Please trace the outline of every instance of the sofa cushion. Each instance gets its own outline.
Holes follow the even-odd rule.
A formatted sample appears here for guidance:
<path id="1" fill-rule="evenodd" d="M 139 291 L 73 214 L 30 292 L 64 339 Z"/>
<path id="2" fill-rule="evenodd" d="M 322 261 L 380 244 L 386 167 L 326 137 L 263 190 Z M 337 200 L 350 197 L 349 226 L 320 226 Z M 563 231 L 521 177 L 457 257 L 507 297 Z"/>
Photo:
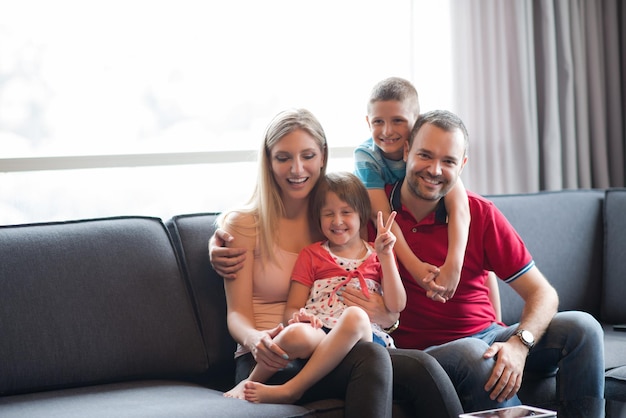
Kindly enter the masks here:
<path id="1" fill-rule="evenodd" d="M 189 294 L 164 224 L 157 218 L 122 217 L 69 222 L 0 227 L 0 394 L 6 394 L 137 378 L 158 378 L 200 373 L 206 370 L 206 358 Z"/>
<path id="2" fill-rule="evenodd" d="M 207 384 L 214 388 L 224 391 L 230 389 L 235 382 L 234 377 L 234 354 L 236 345 L 227 328 L 226 313 L 226 300 L 224 291 L 223 280 L 211 267 L 208 252 L 208 242 L 215 230 L 215 222 L 218 214 L 212 213 L 203 214 L 189 214 L 176 216 L 166 222 L 174 243 L 181 257 L 181 263 L 190 286 L 198 316 L 208 358 Z"/>
<path id="3" fill-rule="evenodd" d="M 606 191 L 605 206 L 605 255 L 603 296 L 602 319 L 607 322 L 614 324 L 626 324 L 626 304 L 624 300 L 626 292 L 626 189 L 614 189 Z"/>
<path id="4" fill-rule="evenodd" d="M 594 190 L 543 192 L 534 194 L 489 196 L 516 229 L 526 244 L 540 270 L 557 290 L 560 299 L 559 310 L 583 310 L 599 318 L 602 274 L 603 232 L 602 212 L 604 192 Z M 503 321 L 509 324 L 518 322 L 524 302 L 510 287 L 500 283 Z"/>
<path id="5" fill-rule="evenodd" d="M 253 418 L 294 417 L 308 416 L 312 413 L 303 407 L 294 405 L 256 404 L 232 398 L 224 398 L 222 393 L 189 383 L 169 381 L 137 381 L 125 383 L 120 383 L 13 396 L 0 398 L 0 415 L 4 418 L 88 418 L 162 418 L 181 417 L 200 418 L 220 417 Z"/>

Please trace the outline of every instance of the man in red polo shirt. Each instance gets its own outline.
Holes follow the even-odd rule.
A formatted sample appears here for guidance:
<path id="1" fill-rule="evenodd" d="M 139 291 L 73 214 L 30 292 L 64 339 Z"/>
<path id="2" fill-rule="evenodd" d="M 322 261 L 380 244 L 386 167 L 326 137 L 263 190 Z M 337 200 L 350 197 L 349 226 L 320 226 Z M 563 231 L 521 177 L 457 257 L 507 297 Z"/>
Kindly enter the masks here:
<path id="1" fill-rule="evenodd" d="M 453 297 L 443 304 L 427 297 L 427 289 L 436 289 L 432 283 L 417 283 L 401 265 L 401 273 L 407 293 L 407 306 L 400 316 L 399 328 L 393 334 L 397 347 L 425 350 L 439 361 L 450 377 L 457 390 L 465 411 L 471 411 L 520 404 L 517 394 L 525 370 L 559 371 L 557 394 L 562 401 L 586 397 L 602 398 L 604 393 L 603 341 L 601 326 L 591 315 L 583 312 L 557 312 L 558 298 L 555 290 L 538 269 L 519 235 L 493 203 L 468 191 L 471 220 L 466 254 L 459 284 Z M 436 266 L 442 265 L 446 257 L 448 243 L 447 216 L 443 198 L 456 182 L 467 161 L 468 135 L 465 126 L 457 116 L 447 111 L 433 111 L 420 116 L 405 147 L 406 175 L 404 180 L 386 188 L 391 206 L 397 213 L 396 220 L 409 246 L 421 260 Z M 513 288 L 526 302 L 519 324 L 508 327 L 497 322 L 485 283 L 489 271 L 493 271 Z M 344 299 L 374 311 L 372 303 L 359 301 L 352 292 L 344 292 Z"/>

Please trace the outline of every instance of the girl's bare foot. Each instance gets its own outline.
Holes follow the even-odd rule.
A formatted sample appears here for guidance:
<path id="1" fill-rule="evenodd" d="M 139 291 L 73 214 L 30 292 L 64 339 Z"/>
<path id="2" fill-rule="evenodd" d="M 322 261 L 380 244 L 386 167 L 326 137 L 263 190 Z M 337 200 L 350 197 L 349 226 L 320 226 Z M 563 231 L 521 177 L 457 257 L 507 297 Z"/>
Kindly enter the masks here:
<path id="1" fill-rule="evenodd" d="M 249 381 L 245 383 L 244 394 L 246 400 L 256 403 L 276 403 L 287 404 L 294 403 L 303 395 L 295 393 L 283 385 L 267 385 L 257 382 Z"/>
<path id="2" fill-rule="evenodd" d="M 244 387 L 247 382 L 247 380 L 243 380 L 233 388 L 230 390 L 224 393 L 223 397 L 235 398 L 244 400 L 246 399 L 244 393 Z"/>

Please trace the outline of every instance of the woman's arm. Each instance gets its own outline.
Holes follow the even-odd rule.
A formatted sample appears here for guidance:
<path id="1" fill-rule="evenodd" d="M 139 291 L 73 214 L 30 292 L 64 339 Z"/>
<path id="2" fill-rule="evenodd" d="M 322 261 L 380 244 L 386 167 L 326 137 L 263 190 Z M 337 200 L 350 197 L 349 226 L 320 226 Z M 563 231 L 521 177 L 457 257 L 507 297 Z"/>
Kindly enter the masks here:
<path id="1" fill-rule="evenodd" d="M 238 225 L 237 229 L 226 226 L 225 230 L 233 237 L 232 242 L 246 251 L 246 257 L 237 275 L 238 280 L 226 280 L 224 284 L 227 306 L 227 323 L 229 331 L 234 340 L 243 346 L 249 349 L 258 363 L 263 363 L 270 368 L 277 369 L 286 367 L 287 363 L 284 359 L 285 353 L 271 340 L 280 331 L 281 327 L 268 331 L 260 331 L 256 329 L 253 307 L 253 289 L 254 251 L 256 243 L 256 236 L 252 233 L 241 233 L 242 229 L 253 232 L 254 220 L 251 215 L 232 214 Z M 244 225 L 250 225 L 249 229 Z"/>

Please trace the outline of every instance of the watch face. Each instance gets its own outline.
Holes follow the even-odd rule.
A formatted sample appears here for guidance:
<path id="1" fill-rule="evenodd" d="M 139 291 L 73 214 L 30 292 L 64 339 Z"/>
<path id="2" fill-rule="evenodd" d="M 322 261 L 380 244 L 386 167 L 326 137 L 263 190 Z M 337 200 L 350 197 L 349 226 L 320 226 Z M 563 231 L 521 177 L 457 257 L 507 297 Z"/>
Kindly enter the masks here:
<path id="1" fill-rule="evenodd" d="M 529 331 L 525 330 L 524 329 L 521 333 L 521 337 L 523 340 L 529 344 L 532 344 L 534 341 L 534 336 Z"/>

